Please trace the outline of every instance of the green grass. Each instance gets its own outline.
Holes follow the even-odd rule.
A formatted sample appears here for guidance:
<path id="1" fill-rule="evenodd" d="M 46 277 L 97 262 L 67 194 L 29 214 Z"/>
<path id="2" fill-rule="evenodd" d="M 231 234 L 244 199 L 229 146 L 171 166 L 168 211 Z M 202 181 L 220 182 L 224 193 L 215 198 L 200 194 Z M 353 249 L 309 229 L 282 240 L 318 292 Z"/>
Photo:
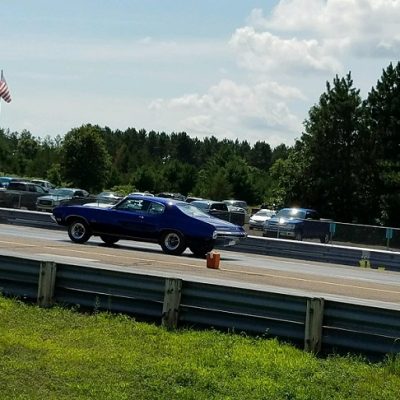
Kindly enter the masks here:
<path id="1" fill-rule="evenodd" d="M 276 341 L 208 331 L 181 330 L 170 332 L 158 326 L 137 322 L 125 316 L 115 316 L 105 313 L 86 315 L 62 308 L 42 309 L 21 302 L 0 297 L 0 399 L 47 399 L 197 399 L 252 399 L 297 399 L 322 400 L 339 399 L 398 400 L 400 396 L 400 357 L 389 359 L 382 363 L 373 364 L 359 358 L 333 356 L 327 359 L 321 359 L 290 346 L 280 344 Z"/>

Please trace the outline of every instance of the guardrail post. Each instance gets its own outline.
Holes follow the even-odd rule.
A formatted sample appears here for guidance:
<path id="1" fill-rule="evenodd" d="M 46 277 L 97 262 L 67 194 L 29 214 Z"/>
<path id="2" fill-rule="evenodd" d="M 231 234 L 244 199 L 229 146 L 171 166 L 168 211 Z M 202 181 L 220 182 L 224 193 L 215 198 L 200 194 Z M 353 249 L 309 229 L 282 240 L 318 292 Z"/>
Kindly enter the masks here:
<path id="1" fill-rule="evenodd" d="M 181 296 L 182 280 L 178 279 L 166 278 L 165 288 L 164 299 L 162 315 L 162 325 L 168 329 L 173 329 L 177 328 Z"/>
<path id="2" fill-rule="evenodd" d="M 313 298 L 307 300 L 307 305 L 305 327 L 305 333 L 304 350 L 316 354 L 320 351 L 322 343 L 322 329 L 324 310 L 324 298 Z"/>
<path id="3" fill-rule="evenodd" d="M 55 283 L 56 273 L 56 263 L 49 261 L 41 261 L 40 265 L 40 269 L 38 287 L 37 302 L 40 307 L 48 307 L 52 305 L 53 300 Z"/>

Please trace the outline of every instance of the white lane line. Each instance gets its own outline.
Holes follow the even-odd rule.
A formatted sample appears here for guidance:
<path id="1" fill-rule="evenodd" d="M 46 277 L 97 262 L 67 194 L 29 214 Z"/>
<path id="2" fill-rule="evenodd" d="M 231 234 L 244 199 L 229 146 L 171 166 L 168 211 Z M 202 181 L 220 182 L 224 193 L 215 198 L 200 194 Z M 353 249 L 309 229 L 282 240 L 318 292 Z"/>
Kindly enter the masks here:
<path id="1" fill-rule="evenodd" d="M 5 241 L 1 241 L 0 239 L 0 243 L 4 243 L 5 244 L 21 246 L 28 247 L 37 247 L 37 245 L 26 244 L 24 243 L 17 242 Z"/>

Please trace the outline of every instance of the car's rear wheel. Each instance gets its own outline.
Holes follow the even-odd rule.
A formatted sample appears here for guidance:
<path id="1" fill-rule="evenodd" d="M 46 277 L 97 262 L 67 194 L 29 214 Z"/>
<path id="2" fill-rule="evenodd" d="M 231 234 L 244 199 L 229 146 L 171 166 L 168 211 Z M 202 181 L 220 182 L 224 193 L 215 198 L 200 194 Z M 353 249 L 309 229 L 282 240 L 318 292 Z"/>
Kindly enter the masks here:
<path id="1" fill-rule="evenodd" d="M 203 257 L 205 257 L 207 253 L 212 251 L 214 247 L 214 242 L 212 241 L 208 241 L 210 242 L 201 242 L 195 243 L 189 246 L 189 248 L 193 254 L 197 257 L 205 258 Z"/>
<path id="2" fill-rule="evenodd" d="M 186 244 L 183 235 L 178 232 L 173 231 L 169 231 L 162 234 L 160 241 L 161 246 L 163 251 L 167 254 L 174 255 L 181 255 L 186 248 Z"/>
<path id="3" fill-rule="evenodd" d="M 84 243 L 89 239 L 91 235 L 91 231 L 88 225 L 85 221 L 76 219 L 69 224 L 68 229 L 68 234 L 71 240 L 76 243 Z"/>
<path id="4" fill-rule="evenodd" d="M 118 242 L 120 238 L 108 235 L 100 235 L 101 240 L 106 244 L 108 245 L 112 245 Z"/>

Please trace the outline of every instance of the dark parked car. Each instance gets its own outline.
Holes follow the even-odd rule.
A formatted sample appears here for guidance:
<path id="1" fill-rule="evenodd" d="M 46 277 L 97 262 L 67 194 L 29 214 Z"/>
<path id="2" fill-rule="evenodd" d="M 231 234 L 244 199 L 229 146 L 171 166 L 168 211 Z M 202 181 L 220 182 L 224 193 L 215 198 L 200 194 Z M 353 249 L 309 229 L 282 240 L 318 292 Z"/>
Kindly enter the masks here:
<path id="1" fill-rule="evenodd" d="M 95 198 L 97 202 L 105 203 L 114 204 L 121 200 L 124 196 L 119 193 L 110 191 L 105 191 L 96 195 Z"/>
<path id="2" fill-rule="evenodd" d="M 205 199 L 200 200 L 195 200 L 190 203 L 194 206 L 209 214 L 233 223 L 239 225 L 243 226 L 246 221 L 246 212 L 244 209 L 232 206 L 222 202 L 211 200 Z"/>
<path id="3" fill-rule="evenodd" d="M 169 198 L 171 198 L 176 200 L 185 201 L 185 196 L 179 193 L 162 192 L 155 195 L 158 197 Z"/>
<path id="4" fill-rule="evenodd" d="M 88 192 L 82 189 L 72 188 L 59 188 L 54 190 L 51 195 L 43 196 L 38 198 L 36 204 L 38 211 L 46 211 L 51 212 L 55 206 L 62 204 L 64 202 L 69 201 L 75 198 L 81 199 L 82 198 L 86 198 L 89 194 Z"/>
<path id="5" fill-rule="evenodd" d="M 220 211 L 228 213 L 229 211 L 227 204 L 220 202 L 211 200 L 203 199 L 201 200 L 195 200 L 190 203 L 194 206 L 207 213 L 211 213 L 214 211 Z"/>
<path id="6" fill-rule="evenodd" d="M 0 207 L 13 208 L 21 208 L 31 210 L 36 210 L 36 204 L 37 198 L 46 194 L 47 190 L 38 185 L 30 182 L 25 181 L 13 180 L 16 178 L 12 178 L 9 182 L 6 188 L 3 188 L 0 192 Z"/>
<path id="7" fill-rule="evenodd" d="M 5 188 L 7 187 L 9 183 L 13 178 L 5 176 L 1 176 L 3 177 L 0 177 L 0 188 Z"/>
<path id="8" fill-rule="evenodd" d="M 166 198 L 143 196 L 133 196 L 129 195 L 115 205 L 105 208 L 85 206 L 72 206 L 60 205 L 53 210 L 53 219 L 60 225 L 67 226 L 70 239 L 76 243 L 84 243 L 93 235 L 97 235 L 107 244 L 114 244 L 120 239 L 128 239 L 153 242 L 158 242 L 166 254 L 179 255 L 183 253 L 187 247 L 197 256 L 203 256 L 212 250 L 216 244 L 231 246 L 247 236 L 243 228 L 204 213 L 197 208 L 188 203 Z"/>
<path id="9" fill-rule="evenodd" d="M 54 190 L 56 186 L 50 182 L 46 180 L 38 179 L 32 179 L 31 182 L 43 187 L 44 188 L 50 193 Z"/>
<path id="10" fill-rule="evenodd" d="M 269 236 L 280 237 L 293 238 L 297 240 L 302 240 L 306 238 L 315 238 L 320 239 L 321 243 L 327 243 L 330 238 L 330 223 L 333 220 L 321 219 L 319 214 L 315 209 L 301 208 L 283 208 L 276 213 L 276 215 L 265 221 L 263 225 L 263 236 L 265 237 Z"/>
<path id="11" fill-rule="evenodd" d="M 242 208 L 246 210 L 247 211 L 248 206 L 246 201 L 240 200 L 231 199 L 229 200 L 224 200 L 222 201 L 228 205 L 228 206 L 232 206 Z"/>

